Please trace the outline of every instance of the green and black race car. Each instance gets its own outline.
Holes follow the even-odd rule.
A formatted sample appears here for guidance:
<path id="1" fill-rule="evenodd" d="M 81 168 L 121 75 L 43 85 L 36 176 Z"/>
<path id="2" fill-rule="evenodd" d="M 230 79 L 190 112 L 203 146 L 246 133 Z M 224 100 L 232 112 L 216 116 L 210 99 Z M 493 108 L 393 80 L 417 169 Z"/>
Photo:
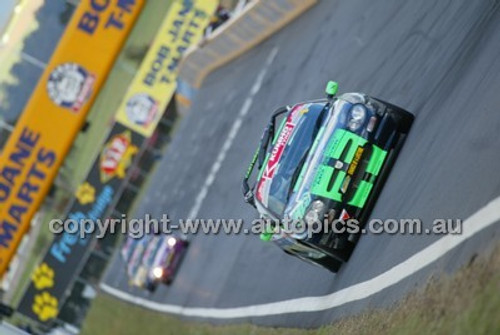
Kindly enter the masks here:
<path id="1" fill-rule="evenodd" d="M 267 228 L 261 235 L 261 239 L 273 241 L 287 253 L 336 272 L 349 257 L 359 236 L 359 231 L 366 222 L 382 186 L 415 117 L 407 111 L 378 99 L 359 93 L 347 93 L 336 96 L 338 85 L 334 82 L 329 82 L 326 89 L 327 99 L 306 102 L 280 108 L 274 112 L 262 136 L 260 144 L 244 179 L 243 186 L 245 201 L 253 205 L 268 223 Z M 358 229 L 344 229 L 347 223 L 356 223 Z M 254 170 L 259 172 L 254 182 L 250 185 Z M 290 222 L 294 222 L 294 229 L 290 229 Z"/>

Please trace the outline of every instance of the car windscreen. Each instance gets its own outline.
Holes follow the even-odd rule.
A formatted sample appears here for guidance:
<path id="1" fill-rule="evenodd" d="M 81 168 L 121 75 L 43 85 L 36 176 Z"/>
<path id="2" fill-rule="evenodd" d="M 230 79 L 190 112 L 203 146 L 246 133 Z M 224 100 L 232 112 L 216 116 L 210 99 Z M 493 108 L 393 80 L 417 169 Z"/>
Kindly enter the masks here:
<path id="1" fill-rule="evenodd" d="M 318 103 L 308 105 L 307 108 L 301 108 L 298 112 L 303 114 L 298 121 L 293 133 L 285 148 L 282 156 L 279 162 L 279 166 L 273 178 L 270 188 L 268 199 L 268 208 L 273 212 L 279 215 L 283 214 L 288 198 L 294 177 L 304 159 L 313 143 L 318 127 L 319 118 L 325 104 Z"/>

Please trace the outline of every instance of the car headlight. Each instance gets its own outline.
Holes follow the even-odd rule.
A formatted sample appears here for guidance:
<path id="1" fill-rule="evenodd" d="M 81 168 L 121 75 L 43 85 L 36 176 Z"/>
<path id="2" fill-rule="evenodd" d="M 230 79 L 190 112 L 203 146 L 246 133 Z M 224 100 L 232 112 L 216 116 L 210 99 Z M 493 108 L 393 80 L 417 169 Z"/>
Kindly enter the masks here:
<path id="1" fill-rule="evenodd" d="M 167 242 L 168 246 L 173 247 L 176 245 L 177 241 L 175 238 L 171 237 L 167 240 Z"/>
<path id="2" fill-rule="evenodd" d="M 307 212 L 304 218 L 304 221 L 307 223 L 305 224 L 311 225 L 318 221 L 318 217 L 319 219 L 318 213 L 313 210 L 311 210 Z"/>
<path id="3" fill-rule="evenodd" d="M 318 214 L 323 211 L 325 205 L 324 204 L 321 200 L 317 200 L 311 203 L 311 209 L 318 213 Z"/>
<path id="4" fill-rule="evenodd" d="M 158 279 L 162 278 L 163 274 L 163 269 L 160 267 L 155 267 L 152 272 L 154 277 Z"/>
<path id="5" fill-rule="evenodd" d="M 325 205 L 321 200 L 315 200 L 311 205 L 304 218 L 304 220 L 306 224 L 311 225 L 317 222 L 320 218 L 320 217 L 323 213 L 323 212 Z"/>
<path id="6" fill-rule="evenodd" d="M 355 104 L 351 109 L 349 117 L 347 127 L 352 131 L 357 131 L 363 124 L 366 118 L 367 113 L 366 109 L 363 105 L 359 104 Z"/>

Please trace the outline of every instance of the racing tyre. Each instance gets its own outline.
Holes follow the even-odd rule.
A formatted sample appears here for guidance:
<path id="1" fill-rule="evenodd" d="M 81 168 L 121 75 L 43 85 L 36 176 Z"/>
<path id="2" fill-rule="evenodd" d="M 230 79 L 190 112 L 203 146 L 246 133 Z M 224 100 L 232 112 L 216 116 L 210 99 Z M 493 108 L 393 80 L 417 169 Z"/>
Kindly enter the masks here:
<path id="1" fill-rule="evenodd" d="M 157 287 L 158 286 L 153 283 L 148 283 L 146 287 L 147 291 L 149 291 L 151 293 L 155 293 L 157 288 Z"/>
<path id="2" fill-rule="evenodd" d="M 413 114 L 412 114 L 405 110 L 401 109 L 394 109 L 390 112 L 394 117 L 394 118 L 398 120 L 398 129 L 401 133 L 406 134 L 408 134 L 412 125 L 414 118 Z"/>
<path id="3" fill-rule="evenodd" d="M 318 260 L 317 261 L 318 264 L 322 267 L 328 270 L 333 273 L 337 273 L 341 267 L 343 263 L 343 262 L 338 260 L 331 257 L 325 257 L 324 259 Z"/>

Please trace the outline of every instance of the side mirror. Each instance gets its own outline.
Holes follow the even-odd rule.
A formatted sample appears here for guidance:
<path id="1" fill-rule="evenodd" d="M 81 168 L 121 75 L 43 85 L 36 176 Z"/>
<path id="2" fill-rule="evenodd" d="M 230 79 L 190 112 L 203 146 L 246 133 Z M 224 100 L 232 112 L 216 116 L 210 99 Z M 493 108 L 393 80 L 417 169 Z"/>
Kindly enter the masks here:
<path id="1" fill-rule="evenodd" d="M 260 143 L 260 150 L 258 156 L 258 168 L 260 169 L 262 166 L 264 162 L 266 154 L 266 150 L 268 142 L 269 142 L 271 133 L 271 128 L 275 126 L 271 122 L 266 128 L 262 136 Z"/>
<path id="2" fill-rule="evenodd" d="M 265 231 L 260 234 L 260 239 L 265 242 L 271 241 L 273 236 L 274 236 L 274 229 L 270 227 L 267 227 Z"/>
<path id="3" fill-rule="evenodd" d="M 253 192 L 249 188 L 245 193 L 245 188 L 244 190 L 244 201 L 249 204 L 253 206 L 253 207 L 257 207 L 255 205 L 255 200 Z"/>
<path id="4" fill-rule="evenodd" d="M 273 234 L 274 233 L 269 233 L 265 232 L 267 233 L 261 233 L 260 236 L 261 241 L 268 242 L 272 240 Z"/>

